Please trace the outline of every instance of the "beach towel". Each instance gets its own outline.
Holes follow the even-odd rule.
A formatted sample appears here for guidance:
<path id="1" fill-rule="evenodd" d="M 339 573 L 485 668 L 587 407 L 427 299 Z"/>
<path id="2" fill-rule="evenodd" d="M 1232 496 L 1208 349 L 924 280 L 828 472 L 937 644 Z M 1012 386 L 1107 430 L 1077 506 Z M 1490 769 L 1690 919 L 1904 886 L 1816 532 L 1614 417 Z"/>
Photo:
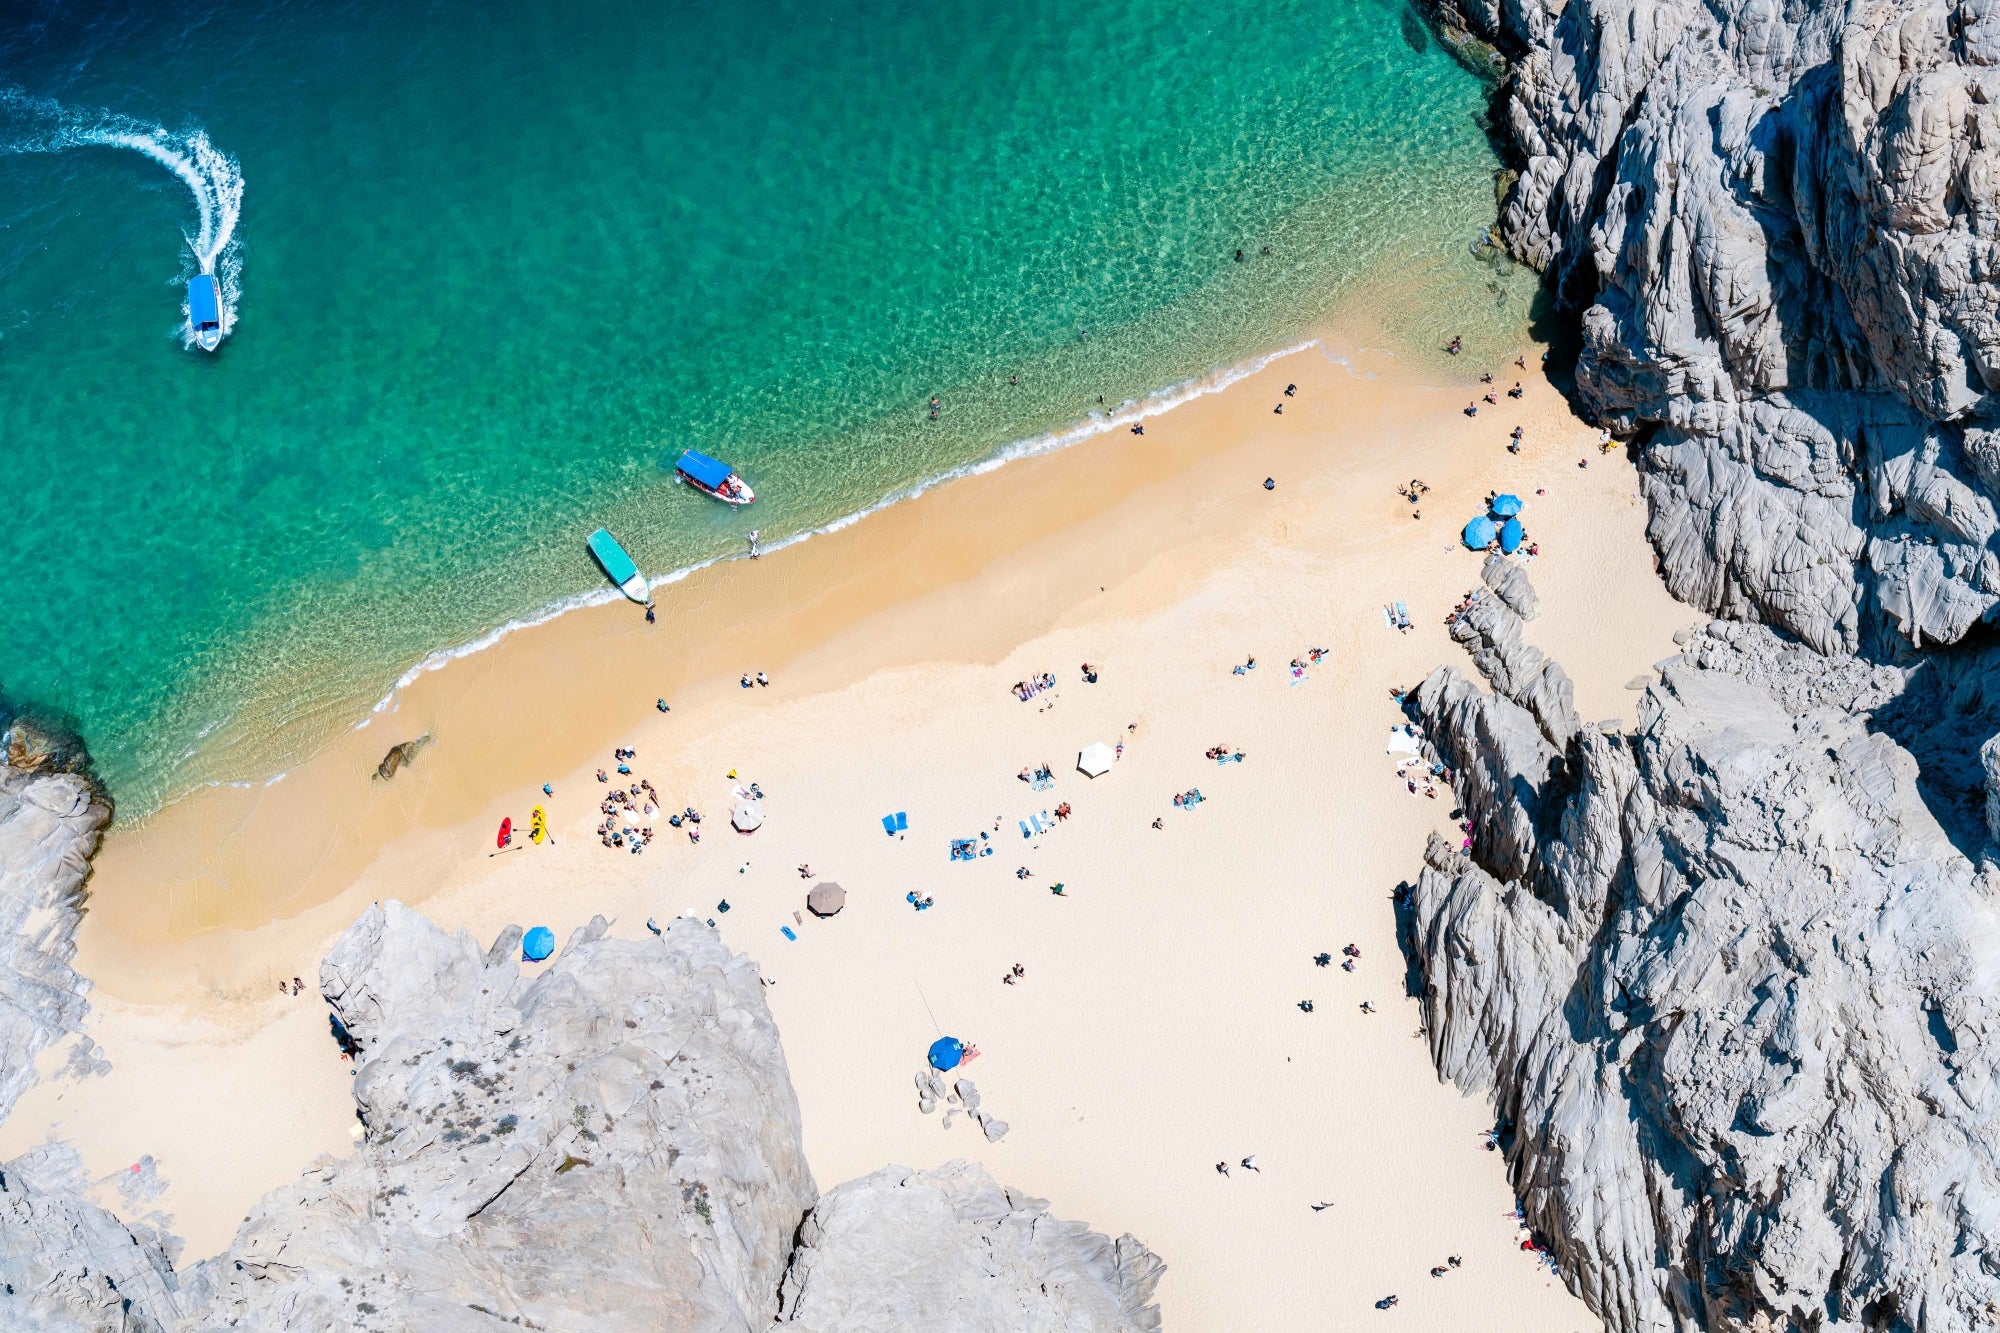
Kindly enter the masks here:
<path id="1" fill-rule="evenodd" d="M 1412 728 L 1406 724 L 1391 728 L 1385 753 L 1415 755 L 1420 753 L 1420 741 Z"/>
<path id="2" fill-rule="evenodd" d="M 1017 821 L 1021 834 L 1024 839 L 1030 838 L 1032 834 L 1026 821 Z"/>

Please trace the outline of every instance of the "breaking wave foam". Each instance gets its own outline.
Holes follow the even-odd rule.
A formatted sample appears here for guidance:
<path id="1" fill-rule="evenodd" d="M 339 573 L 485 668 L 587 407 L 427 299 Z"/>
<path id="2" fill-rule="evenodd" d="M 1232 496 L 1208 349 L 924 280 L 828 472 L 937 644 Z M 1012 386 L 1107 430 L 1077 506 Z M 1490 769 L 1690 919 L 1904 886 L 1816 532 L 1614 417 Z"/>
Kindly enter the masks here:
<path id="1" fill-rule="evenodd" d="M 197 227 L 192 234 L 184 233 L 192 271 L 185 264 L 175 280 L 183 288 L 196 271 L 215 275 L 220 294 L 222 331 L 225 337 L 234 329 L 241 291 L 241 245 L 236 233 L 244 194 L 244 180 L 237 160 L 215 147 L 200 128 L 174 132 L 115 113 L 77 111 L 14 89 L 0 89 L 0 116 L 23 123 L 27 132 L 0 144 L 0 153 L 59 152 L 78 147 L 99 146 L 136 151 L 173 173 L 189 190 L 197 211 Z M 193 346 L 194 337 L 184 300 L 181 336 L 185 345 Z"/>
<path id="2" fill-rule="evenodd" d="M 1317 340 L 1306 340 L 1210 374 L 1186 380 L 1170 388 L 1103 413 L 1098 411 L 1071 425 L 1004 446 L 979 459 L 897 489 L 871 505 L 759 547 L 766 554 L 847 528 L 889 507 L 916 498 L 939 484 L 991 472 L 1020 459 L 1054 452 L 1169 411 L 1195 399 L 1219 392 L 1280 360 L 1320 346 Z M 450 648 L 432 651 L 407 670 L 357 725 L 357 730 L 394 706 L 398 695 L 422 676 L 494 646 L 513 633 L 543 624 L 572 611 L 624 600 L 616 588 L 604 587 L 551 601 L 530 614 L 514 618 L 476 638 Z M 697 572 L 724 561 L 748 558 L 746 554 L 720 554 L 648 579 L 649 591 L 675 584 Z"/>

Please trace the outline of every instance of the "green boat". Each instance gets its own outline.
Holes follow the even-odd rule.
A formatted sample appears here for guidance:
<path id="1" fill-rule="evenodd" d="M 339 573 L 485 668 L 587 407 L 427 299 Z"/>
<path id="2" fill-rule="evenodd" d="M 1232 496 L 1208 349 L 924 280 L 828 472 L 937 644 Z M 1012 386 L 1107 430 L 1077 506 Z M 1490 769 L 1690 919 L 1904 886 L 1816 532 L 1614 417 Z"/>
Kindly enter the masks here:
<path id="1" fill-rule="evenodd" d="M 632 601 L 648 607 L 652 605 L 649 589 L 635 562 L 607 529 L 599 528 L 586 539 L 588 547 L 612 582 Z"/>

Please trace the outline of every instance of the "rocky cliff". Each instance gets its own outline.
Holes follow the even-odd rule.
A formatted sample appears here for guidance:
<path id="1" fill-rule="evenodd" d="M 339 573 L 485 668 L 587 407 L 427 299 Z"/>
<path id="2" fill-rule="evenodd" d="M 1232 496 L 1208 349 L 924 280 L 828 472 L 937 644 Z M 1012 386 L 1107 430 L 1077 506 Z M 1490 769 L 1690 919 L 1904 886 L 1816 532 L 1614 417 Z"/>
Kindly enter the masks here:
<path id="1" fill-rule="evenodd" d="M 1939 739 L 1939 718 L 1990 729 L 1992 670 L 1906 669 L 1824 656 L 1766 627 L 1719 621 L 1692 635 L 1643 698 L 1635 732 L 1593 725 L 1554 737 L 1504 670 L 1491 694 L 1442 667 L 1415 691 L 1411 706 L 1448 765 L 1474 829 L 1466 852 L 1435 837 L 1405 909 L 1432 1052 L 1441 1074 L 1497 1102 L 1512 1176 L 1532 1225 L 1558 1258 L 1567 1281 L 1616 1329 L 1964 1330 L 2000 1324 L 2000 875 L 1989 858 L 1978 763 L 1924 765 L 1898 737 Z M 1491 594 L 1479 600 L 1479 642 L 1520 640 L 1519 618 Z"/>
<path id="2" fill-rule="evenodd" d="M 73 1162 L 50 1150 L 0 1167 L 0 1325 L 49 1330 L 468 1330 L 763 1330 L 777 1321 L 812 1328 L 1152 1330 L 1161 1264 L 1129 1235 L 1115 1243 L 995 1185 L 982 1169 L 958 1162 L 928 1173 L 893 1169 L 818 1196 L 801 1151 L 798 1109 L 755 965 L 727 950 L 708 926 L 680 919 L 658 940 L 612 940 L 600 918 L 581 930 L 538 976 L 521 975 L 518 926 L 484 950 L 393 902 L 368 910 L 326 957 L 319 979 L 340 1039 L 351 1047 L 361 1140 L 353 1156 L 322 1162 L 257 1204 L 225 1254 L 176 1273 L 163 1236 L 131 1231 L 81 1196 Z"/>
<path id="3" fill-rule="evenodd" d="M 34 1083 L 36 1056 L 66 1034 L 78 1031 L 86 1010 L 87 982 L 70 967 L 83 908 L 82 886 L 110 808 L 83 775 L 0 762 L 0 1121 L 5 1118 L 22 1092 Z M 92 1059 L 87 1043 L 73 1054 L 84 1063 Z M 21 734 L 10 730 L 8 743 Z"/>
<path id="4" fill-rule="evenodd" d="M 1521 636 L 1516 596 L 1487 596 L 1453 628 L 1496 693 L 1441 670 L 1412 699 L 1475 824 L 1468 855 L 1435 841 L 1407 909 L 1440 1072 L 1497 1099 L 1522 1199 L 1572 1284 L 1618 1329 L 1959 1329 L 2000 1322 L 2000 1226 L 1990 1120 L 2000 1104 L 1983 1038 L 1996 1002 L 1994 893 L 2000 845 L 2000 660 L 1990 626 L 2000 606 L 2000 169 L 2000 0 L 1437 0 L 1444 21 L 1493 45 L 1508 63 L 1495 103 L 1516 167 L 1498 233 L 1515 256 L 1542 269 L 1580 331 L 1574 393 L 1583 411 L 1631 439 L 1662 574 L 1675 594 L 1717 616 L 1647 694 L 1636 735 L 1576 724 L 1563 683 Z"/>
<path id="5" fill-rule="evenodd" d="M 1500 101 L 1520 170 L 1504 207 L 1500 234 L 1514 254 L 1544 270 L 1582 323 L 1576 386 L 1583 407 L 1622 433 L 1635 434 L 1662 572 L 1676 595 L 1721 616 L 1771 622 L 1823 651 L 1854 651 L 1881 624 L 1915 644 L 1959 642 L 2000 605 L 1995 498 L 2000 488 L 2000 288 L 1994 287 L 2000 220 L 2000 3 L 1968 0 L 1444 0 L 1444 13 L 1497 45 L 1513 61 Z"/>

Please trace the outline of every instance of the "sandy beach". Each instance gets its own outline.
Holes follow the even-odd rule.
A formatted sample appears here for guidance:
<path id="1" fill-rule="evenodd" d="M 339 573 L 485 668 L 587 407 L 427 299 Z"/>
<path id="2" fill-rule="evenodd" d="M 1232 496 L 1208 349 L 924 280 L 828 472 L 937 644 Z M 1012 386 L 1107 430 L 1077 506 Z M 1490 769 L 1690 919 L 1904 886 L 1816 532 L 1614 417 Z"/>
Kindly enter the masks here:
<path id="1" fill-rule="evenodd" d="M 567 934 L 599 913 L 636 938 L 649 917 L 698 914 L 761 964 L 804 1115 L 807 1154 L 823 1188 L 891 1161 L 921 1167 L 964 1156 L 1101 1231 L 1134 1231 L 1170 1265 L 1158 1295 L 1170 1330 L 1361 1326 L 1391 1292 L 1404 1327 L 1579 1331 L 1602 1327 L 1520 1243 L 1487 1106 L 1437 1082 L 1407 996 L 1390 898 L 1453 803 L 1409 793 L 1384 745 L 1400 714 L 1389 694 L 1441 664 L 1471 669 L 1441 623 L 1480 568 L 1455 537 L 1494 488 L 1522 496 L 1543 610 L 1528 635 L 1567 668 L 1584 719 L 1631 718 L 1630 680 L 1673 651 L 1671 634 L 1701 617 L 1669 599 L 1654 576 L 1634 474 L 1538 375 L 1464 358 L 1460 381 L 1341 328 L 1240 382 L 1125 430 L 946 485 L 811 542 L 701 571 L 661 591 L 656 627 L 627 604 L 580 610 L 417 678 L 378 713 L 275 781 L 206 790 L 107 838 L 75 965 L 95 982 L 91 1028 L 112 1072 L 43 1081 L 0 1132 L 0 1154 L 58 1134 L 108 1183 L 150 1154 L 167 1186 L 156 1198 L 102 1200 L 127 1216 L 164 1212 L 194 1257 L 219 1250 L 258 1196 L 350 1142 L 353 1106 L 313 983 L 325 947 L 368 901 L 396 897 L 486 940 L 511 921 Z M 917 1110 L 911 1079 L 941 1032 L 975 1042 L 985 1106 L 1012 1126 L 1001 1143 Z M 660 819 L 643 856 L 603 846 L 596 831 L 615 745 L 672 809 L 703 812 L 698 845 Z M 496 825 L 546 806 L 554 840 L 495 852 Z M 757 782 L 766 823 L 749 837 L 727 827 L 733 788 Z M 847 887 L 847 908 L 827 921 L 804 913 L 805 890 L 823 878 Z M 1463 415 L 1481 368 L 1526 393 Z M 391 744 L 427 734 L 430 745 L 390 782 L 373 774 Z M 1077 752 L 1096 740 L 1124 748 L 1101 778 L 1076 771 Z M 954 863 L 949 841 L 984 835 L 994 854 Z M 1009 687 L 1046 671 L 1057 686 L 1023 703 Z M 1020 825 L 1062 803 L 1074 814 L 1032 837 Z M 1352 973 L 1313 962 L 1351 943 L 1360 951 Z M 1037 792 L 1015 775 L 1045 762 L 1055 784 Z M 1400 600 L 1415 624 L 1398 634 L 1381 609 Z M 1426 481 L 1419 520 L 1396 488 Z M 1316 647 L 1328 653 L 1296 676 L 1286 663 Z M 1217 744 L 1244 751 L 1241 764 L 1204 758 Z M 881 816 L 901 811 L 909 831 L 885 836 Z"/>

